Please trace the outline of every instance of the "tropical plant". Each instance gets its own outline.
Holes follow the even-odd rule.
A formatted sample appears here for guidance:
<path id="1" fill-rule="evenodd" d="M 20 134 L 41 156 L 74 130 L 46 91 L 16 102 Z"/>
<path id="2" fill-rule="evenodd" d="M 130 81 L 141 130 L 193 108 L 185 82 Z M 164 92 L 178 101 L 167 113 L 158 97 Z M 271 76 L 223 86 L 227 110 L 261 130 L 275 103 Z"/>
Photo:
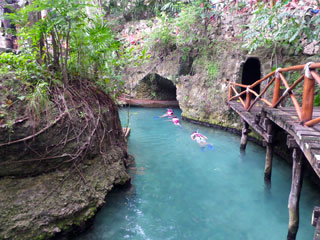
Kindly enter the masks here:
<path id="1" fill-rule="evenodd" d="M 310 12 L 299 8 L 292 9 L 287 7 L 282 1 L 277 1 L 273 8 L 265 4 L 260 4 L 258 9 L 253 12 L 253 17 L 250 23 L 244 27 L 246 28 L 242 35 L 245 43 L 243 46 L 251 52 L 255 51 L 258 47 L 269 47 L 274 49 L 274 53 L 276 53 L 278 47 L 282 47 L 290 49 L 297 54 L 303 49 L 301 43 L 302 37 L 307 39 L 308 43 L 314 40 L 317 40 L 320 32 L 320 28 L 316 27 L 320 24 L 320 14 L 310 17 Z"/>
<path id="2" fill-rule="evenodd" d="M 103 17 L 98 10 L 92 15 L 88 16 L 88 8 L 95 10 L 94 6 L 81 2 L 77 2 L 69 0 L 57 0 L 53 1 L 39 0 L 34 0 L 31 4 L 23 8 L 18 12 L 6 15 L 19 27 L 18 35 L 20 39 L 20 43 L 21 53 L 17 56 L 12 55 L 0 55 L 0 62 L 12 62 L 5 68 L 23 69 L 24 74 L 28 69 L 32 68 L 33 73 L 42 71 L 41 73 L 53 70 L 55 78 L 61 78 L 65 84 L 76 79 L 92 80 L 104 89 L 113 93 L 123 84 L 121 74 L 123 67 L 131 58 L 130 52 L 125 50 L 117 39 L 107 23 L 103 19 Z M 28 77 L 32 77 L 31 71 Z M 46 80 L 42 76 L 40 80 Z M 39 82 L 33 82 L 34 86 Z M 139 52 L 138 56 L 143 56 Z M 28 62 L 27 66 L 24 64 Z"/>
<path id="3" fill-rule="evenodd" d="M 167 52 L 171 49 L 175 47 L 176 43 L 176 38 L 175 27 L 173 21 L 173 19 L 168 16 L 165 12 L 162 12 L 160 17 L 157 17 L 155 21 L 156 21 L 155 27 L 149 36 L 149 39 L 147 40 L 147 44 L 149 48 L 156 49 L 161 52 L 162 51 Z"/>

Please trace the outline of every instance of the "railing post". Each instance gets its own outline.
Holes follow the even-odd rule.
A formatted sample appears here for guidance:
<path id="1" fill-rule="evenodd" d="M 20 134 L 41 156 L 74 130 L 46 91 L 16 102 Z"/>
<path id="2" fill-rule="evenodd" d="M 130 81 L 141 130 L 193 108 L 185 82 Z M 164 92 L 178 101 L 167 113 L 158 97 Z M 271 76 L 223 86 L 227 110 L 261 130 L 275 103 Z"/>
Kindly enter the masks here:
<path id="1" fill-rule="evenodd" d="M 231 84 L 229 82 L 229 88 L 228 97 L 228 101 L 230 101 L 232 94 Z"/>
<path id="2" fill-rule="evenodd" d="M 276 104 L 279 99 L 280 93 L 280 82 L 281 84 L 279 73 L 279 68 L 278 68 L 275 73 L 275 81 L 274 90 L 272 104 L 272 108 Z"/>
<path id="3" fill-rule="evenodd" d="M 246 96 L 245 109 L 247 110 L 250 106 L 252 95 L 249 91 L 247 87 Z"/>
<path id="4" fill-rule="evenodd" d="M 314 99 L 315 81 L 312 76 L 309 67 L 309 65 L 313 63 L 307 63 L 305 66 L 304 86 L 303 91 L 302 113 L 301 121 L 304 122 L 305 122 L 312 119 L 313 107 Z"/>

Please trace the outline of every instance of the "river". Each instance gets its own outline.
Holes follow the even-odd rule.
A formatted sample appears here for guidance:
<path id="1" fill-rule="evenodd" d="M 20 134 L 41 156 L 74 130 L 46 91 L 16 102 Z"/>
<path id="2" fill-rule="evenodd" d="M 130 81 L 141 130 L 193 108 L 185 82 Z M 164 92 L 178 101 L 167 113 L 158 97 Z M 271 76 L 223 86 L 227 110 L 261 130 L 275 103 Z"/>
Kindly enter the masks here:
<path id="1" fill-rule="evenodd" d="M 142 240 L 245 240 L 279 240 L 286 239 L 288 224 L 288 210 L 287 206 L 291 183 L 291 166 L 279 157 L 274 157 L 271 185 L 264 183 L 265 149 L 249 141 L 245 152 L 239 151 L 240 137 L 221 130 L 205 127 L 182 121 L 182 128 L 175 126 L 172 122 L 156 117 L 164 113 L 166 109 L 130 108 L 130 124 L 131 132 L 128 143 L 130 154 L 135 156 L 136 165 L 129 168 L 132 179 L 132 187 L 127 189 L 116 189 L 106 197 L 106 204 L 97 215 L 91 228 L 75 239 L 80 240 L 119 240 L 123 239 Z M 311 226 L 311 215 L 314 206 L 320 204 L 320 195 L 309 181 L 305 178 L 300 201 L 300 225 L 297 240 L 312 240 L 315 228 Z M 197 129 L 208 137 L 208 141 L 213 145 L 213 149 L 206 148 L 202 149 L 195 142 L 190 139 L 190 134 Z M 120 114 L 123 125 L 126 125 L 127 109 L 121 109 Z M 180 117 L 181 111 L 174 108 L 175 113 Z"/>

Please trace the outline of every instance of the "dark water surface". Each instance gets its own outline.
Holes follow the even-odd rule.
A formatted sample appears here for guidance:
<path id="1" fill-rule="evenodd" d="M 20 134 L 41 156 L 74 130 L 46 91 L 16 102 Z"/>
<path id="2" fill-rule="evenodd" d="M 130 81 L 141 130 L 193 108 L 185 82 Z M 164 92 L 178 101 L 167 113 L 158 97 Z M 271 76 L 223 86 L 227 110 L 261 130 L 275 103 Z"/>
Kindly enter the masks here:
<path id="1" fill-rule="evenodd" d="M 116 190 L 109 194 L 106 200 L 106 205 L 98 214 L 91 229 L 75 239 L 82 240 L 119 240 L 123 239 L 146 240 L 183 240 L 281 240 L 286 239 L 288 223 L 288 210 L 287 205 L 291 182 L 291 167 L 285 162 L 277 157 L 274 158 L 271 187 L 264 184 L 264 171 L 265 149 L 249 141 L 245 154 L 239 151 L 240 137 L 223 131 L 182 122 L 182 129 L 163 119 L 153 118 L 164 113 L 165 109 L 130 108 L 130 121 L 131 133 L 128 144 L 130 153 L 135 156 L 136 166 L 130 169 L 133 184 L 132 188 L 124 190 Z M 300 203 L 300 226 L 297 240 L 311 240 L 315 229 L 310 224 L 313 207 L 320 204 L 320 194 L 316 192 L 309 182 L 305 179 L 302 191 Z M 191 132 L 197 129 L 208 137 L 215 149 L 202 151 L 197 144 L 190 139 Z M 126 123 L 127 110 L 123 109 L 120 113 L 123 124 Z M 176 108 L 175 112 L 180 116 L 181 111 Z"/>

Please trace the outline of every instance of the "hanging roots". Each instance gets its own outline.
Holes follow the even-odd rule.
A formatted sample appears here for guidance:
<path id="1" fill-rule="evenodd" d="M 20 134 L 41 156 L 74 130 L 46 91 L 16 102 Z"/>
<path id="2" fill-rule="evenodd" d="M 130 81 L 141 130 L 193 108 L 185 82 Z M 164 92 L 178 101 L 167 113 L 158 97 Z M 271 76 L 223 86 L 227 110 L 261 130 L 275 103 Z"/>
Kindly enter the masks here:
<path id="1" fill-rule="evenodd" d="M 14 134 L 12 135 L 7 132 L 6 142 L 0 142 L 0 155 L 3 156 L 0 161 L 0 176 L 15 175 L 15 176 L 34 175 L 67 167 L 71 170 L 79 173 L 83 181 L 85 180 L 80 171 L 79 164 L 86 160 L 101 156 L 106 164 L 111 161 L 108 157 L 107 152 L 113 148 L 120 148 L 124 157 L 128 156 L 116 105 L 110 97 L 87 82 L 87 83 L 79 85 L 72 85 L 64 88 L 56 87 L 50 90 L 51 101 L 50 112 L 41 116 L 42 120 L 39 121 L 36 128 L 32 127 L 35 122 L 33 118 L 26 117 L 20 120 L 16 121 L 13 128 Z M 0 135 L 3 134 L 3 129 L 0 129 Z"/>

